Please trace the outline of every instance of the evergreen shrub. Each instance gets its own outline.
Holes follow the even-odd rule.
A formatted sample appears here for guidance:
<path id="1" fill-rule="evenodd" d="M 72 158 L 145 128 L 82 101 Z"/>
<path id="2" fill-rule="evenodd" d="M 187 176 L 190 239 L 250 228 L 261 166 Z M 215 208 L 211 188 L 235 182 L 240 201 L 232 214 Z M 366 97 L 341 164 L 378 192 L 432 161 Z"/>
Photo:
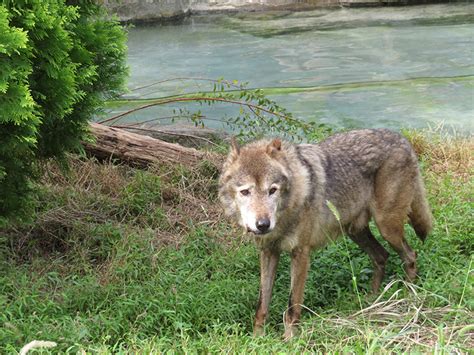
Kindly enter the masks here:
<path id="1" fill-rule="evenodd" d="M 20 220 L 26 219 L 31 212 L 31 196 L 38 161 L 48 158 L 63 159 L 65 152 L 80 149 L 80 141 L 85 138 L 90 118 L 99 112 L 103 101 L 117 95 L 123 88 L 127 72 L 126 61 L 126 33 L 116 20 L 108 18 L 102 7 L 91 0 L 16 0 L 0 2 L 0 226 L 10 217 Z"/>

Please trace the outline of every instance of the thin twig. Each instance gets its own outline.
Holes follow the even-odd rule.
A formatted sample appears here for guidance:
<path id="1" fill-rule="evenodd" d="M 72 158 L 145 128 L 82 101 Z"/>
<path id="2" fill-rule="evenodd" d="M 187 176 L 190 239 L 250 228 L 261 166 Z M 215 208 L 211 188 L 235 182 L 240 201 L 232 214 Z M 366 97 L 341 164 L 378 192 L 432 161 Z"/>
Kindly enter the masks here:
<path id="1" fill-rule="evenodd" d="M 156 121 L 167 120 L 172 119 L 170 120 L 184 118 L 191 119 L 193 115 L 188 116 L 174 115 L 175 116 L 171 116 L 159 117 L 147 120 L 130 123 L 127 124 L 128 127 L 132 127 L 137 125 L 141 125 L 147 123 L 155 122 Z M 200 119 L 204 119 L 207 117 L 202 115 L 201 115 L 197 115 L 199 116 L 193 116 L 199 118 Z"/>
<path id="2" fill-rule="evenodd" d="M 161 101 L 152 103 L 132 109 L 98 122 L 100 124 L 102 124 L 117 121 L 118 119 L 135 112 L 152 107 L 165 104 L 177 102 L 207 101 L 225 102 L 239 105 L 260 110 L 267 113 L 286 119 L 290 118 L 289 117 L 280 113 L 271 111 L 260 106 L 241 101 L 236 100 L 232 100 L 218 97 L 183 97 L 181 98 L 165 99 Z"/>

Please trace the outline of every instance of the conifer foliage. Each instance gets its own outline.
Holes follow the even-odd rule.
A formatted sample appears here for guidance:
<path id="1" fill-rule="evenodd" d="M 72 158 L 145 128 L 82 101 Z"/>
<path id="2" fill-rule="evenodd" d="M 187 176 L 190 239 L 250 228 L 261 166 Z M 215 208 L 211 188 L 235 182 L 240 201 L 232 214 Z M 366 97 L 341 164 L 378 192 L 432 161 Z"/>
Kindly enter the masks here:
<path id="1" fill-rule="evenodd" d="M 21 220 L 28 216 L 32 206 L 31 194 L 37 162 L 46 158 L 62 158 L 66 152 L 79 148 L 82 140 L 87 132 L 87 121 L 99 111 L 102 101 L 118 94 L 123 88 L 127 72 L 126 61 L 126 34 L 116 21 L 106 17 L 104 10 L 92 0 L 19 0 L 11 1 L 5 0 L 0 3 L 0 225 L 13 216 Z"/>

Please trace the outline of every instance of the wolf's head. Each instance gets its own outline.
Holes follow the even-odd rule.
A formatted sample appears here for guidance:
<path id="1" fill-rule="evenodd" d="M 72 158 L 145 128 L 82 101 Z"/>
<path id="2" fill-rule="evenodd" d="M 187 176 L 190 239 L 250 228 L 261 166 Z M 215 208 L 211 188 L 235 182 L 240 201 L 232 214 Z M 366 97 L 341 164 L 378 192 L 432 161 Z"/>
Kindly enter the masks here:
<path id="1" fill-rule="evenodd" d="M 285 208 L 289 187 L 289 172 L 285 165 L 285 146 L 279 138 L 271 141 L 257 141 L 240 148 L 234 140 L 232 146 L 219 181 L 219 198 L 227 214 L 236 217 L 241 225 L 248 231 L 259 235 L 271 232 L 276 226 L 279 214 Z"/>

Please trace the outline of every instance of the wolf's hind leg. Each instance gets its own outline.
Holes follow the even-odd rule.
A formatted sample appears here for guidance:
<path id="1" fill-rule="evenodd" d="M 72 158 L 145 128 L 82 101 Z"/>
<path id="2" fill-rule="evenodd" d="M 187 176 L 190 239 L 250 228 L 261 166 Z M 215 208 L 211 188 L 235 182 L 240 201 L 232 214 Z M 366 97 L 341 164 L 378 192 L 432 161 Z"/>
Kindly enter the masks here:
<path id="1" fill-rule="evenodd" d="M 414 281 L 417 273 L 416 264 L 416 254 L 409 246 L 404 237 L 404 225 L 408 217 L 413 199 L 416 194 L 416 185 L 418 174 L 416 159 L 412 153 L 409 157 L 404 149 L 400 149 L 393 152 L 377 173 L 375 181 L 375 202 L 372 212 L 375 222 L 382 236 L 399 255 L 404 264 L 406 274 L 409 281 Z"/>
<path id="2" fill-rule="evenodd" d="M 363 250 L 368 254 L 373 264 L 374 269 L 374 273 L 372 279 L 372 292 L 375 293 L 379 290 L 381 284 L 385 273 L 385 266 L 389 255 L 385 248 L 375 239 L 368 225 L 365 228 L 357 232 L 353 232 L 349 233 L 349 237 Z"/>
<path id="3" fill-rule="evenodd" d="M 404 237 L 404 222 L 402 218 L 394 216 L 390 217 L 378 215 L 374 215 L 377 226 L 380 232 L 383 237 L 399 255 L 403 262 L 407 278 L 410 281 L 415 281 L 417 273 L 416 262 L 416 253 L 411 248 Z"/>

